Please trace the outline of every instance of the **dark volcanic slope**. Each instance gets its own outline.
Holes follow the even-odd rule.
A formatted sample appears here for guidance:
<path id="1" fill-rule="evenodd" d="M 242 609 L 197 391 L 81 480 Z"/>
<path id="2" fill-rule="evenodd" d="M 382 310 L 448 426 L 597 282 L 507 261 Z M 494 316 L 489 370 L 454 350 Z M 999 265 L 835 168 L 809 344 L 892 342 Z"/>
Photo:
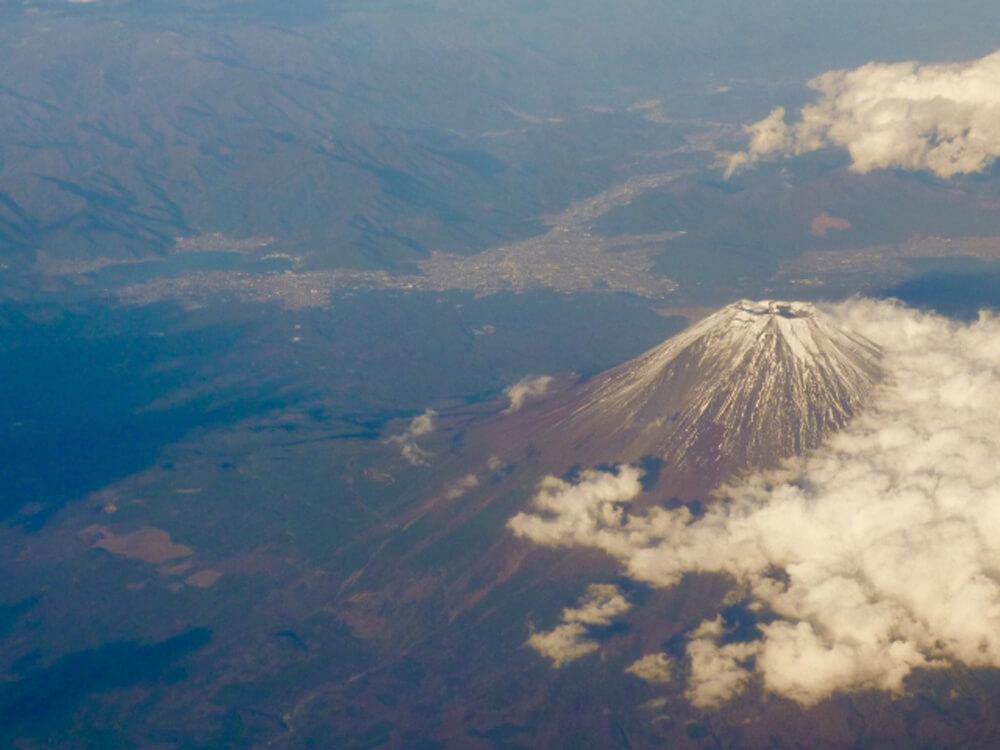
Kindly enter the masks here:
<path id="1" fill-rule="evenodd" d="M 880 351 L 875 344 L 841 327 L 834 319 L 807 303 L 744 300 L 725 308 L 642 355 L 497 425 L 496 437 L 508 444 L 529 442 L 558 471 L 558 464 L 586 466 L 651 458 L 660 459 L 672 474 L 718 481 L 737 471 L 770 467 L 784 458 L 818 446 L 830 432 L 840 428 L 853 416 L 881 376 Z"/>

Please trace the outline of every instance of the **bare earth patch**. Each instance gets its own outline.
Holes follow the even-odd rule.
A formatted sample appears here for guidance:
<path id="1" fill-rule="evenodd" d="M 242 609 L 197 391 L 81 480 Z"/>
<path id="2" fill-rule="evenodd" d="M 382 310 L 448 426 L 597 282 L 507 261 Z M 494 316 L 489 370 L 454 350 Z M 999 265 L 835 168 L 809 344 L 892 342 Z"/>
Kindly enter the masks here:
<path id="1" fill-rule="evenodd" d="M 130 533 L 116 534 L 107 527 L 95 524 L 80 532 L 81 537 L 91 542 L 91 547 L 105 550 L 113 554 L 157 565 L 194 554 L 189 546 L 174 543 L 166 531 L 151 527 L 143 527 Z"/>
<path id="2" fill-rule="evenodd" d="M 196 572 L 184 580 L 189 585 L 198 588 L 206 589 L 215 585 L 222 576 L 221 572 L 211 569 L 207 569 Z"/>
<path id="3" fill-rule="evenodd" d="M 159 568 L 159 572 L 165 575 L 178 576 L 185 574 L 193 568 L 193 562 L 189 559 L 187 559 L 175 564 L 164 566 Z"/>
<path id="4" fill-rule="evenodd" d="M 810 226 L 810 232 L 813 236 L 820 237 L 824 237 L 831 231 L 842 231 L 852 228 L 850 222 L 845 219 L 833 216 L 824 211 L 812 218 Z"/>

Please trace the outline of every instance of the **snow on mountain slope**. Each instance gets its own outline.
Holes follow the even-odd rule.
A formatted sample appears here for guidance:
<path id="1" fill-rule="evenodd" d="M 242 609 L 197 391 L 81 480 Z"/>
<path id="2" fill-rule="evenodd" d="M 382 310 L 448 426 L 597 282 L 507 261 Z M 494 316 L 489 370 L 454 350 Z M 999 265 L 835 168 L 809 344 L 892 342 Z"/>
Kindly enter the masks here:
<path id="1" fill-rule="evenodd" d="M 541 450 L 555 450 L 582 466 L 657 458 L 674 472 L 706 472 L 719 477 L 743 470 L 772 466 L 782 459 L 818 446 L 829 433 L 843 426 L 860 409 L 873 385 L 882 377 L 879 346 L 843 327 L 832 317 L 809 303 L 743 300 L 724 308 L 657 347 L 526 412 L 525 434 Z"/>

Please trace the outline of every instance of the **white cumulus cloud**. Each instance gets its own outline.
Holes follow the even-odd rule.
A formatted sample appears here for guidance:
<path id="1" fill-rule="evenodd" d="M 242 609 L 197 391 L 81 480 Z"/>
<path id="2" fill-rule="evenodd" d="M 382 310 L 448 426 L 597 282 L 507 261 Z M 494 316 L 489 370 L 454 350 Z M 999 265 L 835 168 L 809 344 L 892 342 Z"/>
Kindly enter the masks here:
<path id="1" fill-rule="evenodd" d="M 519 411 L 528 400 L 539 397 L 545 394 L 554 380 L 552 376 L 527 377 L 508 387 L 504 392 L 511 402 L 504 413 L 513 413 Z"/>
<path id="2" fill-rule="evenodd" d="M 617 587 L 611 584 L 591 584 L 574 608 L 563 609 L 561 622 L 554 630 L 532 633 L 526 644 L 551 660 L 556 668 L 598 650 L 600 644 L 590 636 L 590 628 L 609 625 L 630 609 L 631 605 Z"/>
<path id="3" fill-rule="evenodd" d="M 641 470 L 632 466 L 621 466 L 616 472 L 589 470 L 582 472 L 577 482 L 572 483 L 553 476 L 542 478 L 532 508 L 543 513 L 519 513 L 509 521 L 509 527 L 517 534 L 543 544 L 554 546 L 593 546 L 593 541 L 603 528 L 618 528 L 623 521 L 624 511 L 617 504 L 636 498 L 642 491 Z M 627 554 L 628 547 L 617 549 L 617 539 L 603 535 L 599 546 L 613 548 L 620 554 Z"/>
<path id="4" fill-rule="evenodd" d="M 402 457 L 415 466 L 425 465 L 428 461 L 432 454 L 419 446 L 415 440 L 433 432 L 435 425 L 434 421 L 437 413 L 428 408 L 424 413 L 413 418 L 404 432 L 388 438 L 387 442 L 399 445 Z"/>
<path id="5" fill-rule="evenodd" d="M 577 484 L 549 477 L 542 481 L 530 512 L 520 514 L 509 522 L 514 533 L 546 545 L 597 547 L 619 560 L 628 576 L 658 587 L 673 587 L 684 573 L 712 572 L 730 575 L 737 595 L 762 616 L 758 635 L 749 642 L 723 644 L 708 626 L 690 635 L 688 698 L 702 706 L 717 705 L 755 680 L 765 689 L 809 706 L 839 691 L 873 689 L 900 692 L 912 671 L 950 666 L 1000 667 L 1000 319 L 986 314 L 967 325 L 886 302 L 852 301 L 829 309 L 841 323 L 881 345 L 888 377 L 875 391 L 871 405 L 819 450 L 772 473 L 757 475 L 724 489 L 700 519 L 683 508 L 630 511 L 629 502 L 641 494 L 638 469 L 623 466 L 614 472 L 584 472 Z"/>
<path id="6" fill-rule="evenodd" d="M 669 656 L 661 652 L 645 655 L 630 665 L 625 671 L 647 682 L 654 683 L 668 683 L 671 678 L 671 668 Z"/>
<path id="7" fill-rule="evenodd" d="M 451 500 L 457 499 L 479 486 L 479 479 L 476 474 L 470 473 L 454 481 L 445 491 L 445 498 Z"/>
<path id="8" fill-rule="evenodd" d="M 716 708 L 744 690 L 752 675 L 748 667 L 749 661 L 759 652 L 759 644 L 753 642 L 720 644 L 724 631 L 723 619 L 719 616 L 713 620 L 705 621 L 693 631 L 687 649 L 691 670 L 686 696 L 696 706 L 703 709 Z"/>
<path id="9" fill-rule="evenodd" d="M 764 119 L 745 128 L 750 139 L 748 149 L 730 157 L 726 176 L 760 159 L 776 155 L 798 155 L 830 147 L 847 150 L 852 158 L 852 169 L 862 173 L 889 168 L 930 171 L 943 178 L 985 171 L 1000 154 L 1000 51 L 970 62 L 941 64 L 899 63 L 870 63 L 853 70 L 831 70 L 808 82 L 818 95 L 818 102 L 803 107 L 796 122 L 787 122 L 785 109 L 776 108 Z"/>

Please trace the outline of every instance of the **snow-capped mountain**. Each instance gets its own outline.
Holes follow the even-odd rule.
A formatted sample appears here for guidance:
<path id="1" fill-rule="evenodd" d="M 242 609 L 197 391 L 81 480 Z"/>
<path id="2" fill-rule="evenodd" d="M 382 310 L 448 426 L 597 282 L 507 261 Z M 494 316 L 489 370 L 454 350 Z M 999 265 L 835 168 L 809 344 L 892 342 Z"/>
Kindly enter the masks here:
<path id="1" fill-rule="evenodd" d="M 717 478 L 742 470 L 770 467 L 787 457 L 818 446 L 829 433 L 843 426 L 859 409 L 882 374 L 878 346 L 841 326 L 834 318 L 809 303 L 743 300 L 724 308 L 644 354 L 525 411 L 517 428 L 543 453 L 554 451 L 581 466 L 656 458 L 670 471 L 691 476 L 703 471 Z"/>

